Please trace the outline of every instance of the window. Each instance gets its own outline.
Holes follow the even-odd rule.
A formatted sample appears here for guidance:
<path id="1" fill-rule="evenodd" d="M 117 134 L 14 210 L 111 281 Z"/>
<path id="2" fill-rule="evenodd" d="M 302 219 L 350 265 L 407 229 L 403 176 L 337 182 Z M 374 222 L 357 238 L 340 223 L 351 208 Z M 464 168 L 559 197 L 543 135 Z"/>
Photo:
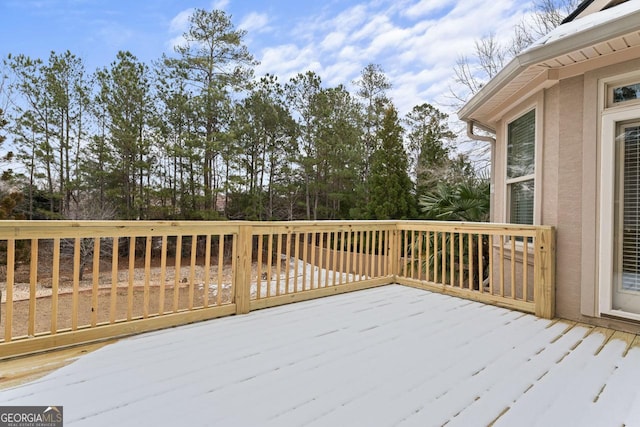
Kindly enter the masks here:
<path id="1" fill-rule="evenodd" d="M 507 172 L 508 222 L 518 224 L 534 224 L 535 167 L 535 109 L 534 109 L 508 124 L 507 147 Z"/>
<path id="2" fill-rule="evenodd" d="M 604 79 L 600 82 L 601 90 L 605 90 L 605 97 L 603 98 L 605 102 L 604 107 L 605 110 L 609 108 L 627 106 L 633 104 L 640 104 L 640 77 L 638 72 L 636 71 L 612 78 Z"/>
<path id="3" fill-rule="evenodd" d="M 613 103 L 615 104 L 628 101 L 640 99 L 640 83 L 634 83 L 636 84 L 631 84 L 613 88 L 612 93 Z"/>

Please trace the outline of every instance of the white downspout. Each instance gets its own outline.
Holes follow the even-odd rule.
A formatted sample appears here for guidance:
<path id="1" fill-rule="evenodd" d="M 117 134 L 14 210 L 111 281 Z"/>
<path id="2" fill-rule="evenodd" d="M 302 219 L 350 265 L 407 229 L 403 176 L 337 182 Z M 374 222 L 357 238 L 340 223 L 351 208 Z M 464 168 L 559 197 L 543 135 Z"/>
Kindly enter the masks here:
<path id="1" fill-rule="evenodd" d="M 490 220 L 493 221 L 494 219 L 494 196 L 495 178 L 494 174 L 495 166 L 495 150 L 496 138 L 488 136 L 478 135 L 474 133 L 474 128 L 476 124 L 473 120 L 466 121 L 467 127 L 467 135 L 470 139 L 475 140 L 482 141 L 490 143 L 490 213 Z M 485 130 L 491 133 L 491 130 L 483 126 L 478 126 Z"/>

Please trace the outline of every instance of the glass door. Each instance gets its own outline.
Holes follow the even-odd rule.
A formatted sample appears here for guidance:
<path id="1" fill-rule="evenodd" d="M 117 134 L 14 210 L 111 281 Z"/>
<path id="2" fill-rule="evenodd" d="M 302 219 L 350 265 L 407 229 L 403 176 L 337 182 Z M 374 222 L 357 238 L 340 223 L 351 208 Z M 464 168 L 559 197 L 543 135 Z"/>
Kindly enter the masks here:
<path id="1" fill-rule="evenodd" d="M 612 309 L 633 313 L 640 314 L 640 119 L 631 121 L 621 122 L 616 123 L 615 152 L 615 164 L 614 226 L 613 230 L 614 238 L 613 251 Z"/>

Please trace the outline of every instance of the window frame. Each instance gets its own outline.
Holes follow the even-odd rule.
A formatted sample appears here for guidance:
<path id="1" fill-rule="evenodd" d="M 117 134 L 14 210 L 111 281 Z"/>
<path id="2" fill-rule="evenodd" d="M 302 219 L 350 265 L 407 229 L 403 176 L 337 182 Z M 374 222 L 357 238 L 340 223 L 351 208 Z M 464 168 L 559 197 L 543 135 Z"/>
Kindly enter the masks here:
<path id="1" fill-rule="evenodd" d="M 604 98 L 605 102 L 603 104 L 601 113 L 607 112 L 613 109 L 622 109 L 640 105 L 640 98 L 617 102 L 614 102 L 613 90 L 618 87 L 631 85 L 640 84 L 640 74 L 637 70 L 632 72 L 626 73 L 611 78 L 603 79 L 600 81 L 601 93 L 604 93 Z"/>
<path id="2" fill-rule="evenodd" d="M 544 129 L 543 124 L 543 114 L 544 94 L 541 92 L 515 110 L 505 117 L 502 133 L 504 142 L 503 165 L 504 166 L 503 173 L 504 205 L 503 216 L 505 223 L 511 223 L 511 190 L 510 185 L 519 182 L 527 181 L 533 179 L 534 185 L 534 198 L 533 225 L 541 225 L 541 202 L 542 167 L 541 163 L 542 159 L 542 137 Z M 508 155 L 509 133 L 509 125 L 533 110 L 535 111 L 534 160 L 534 170 L 532 174 L 510 179 L 507 175 L 508 171 Z"/>

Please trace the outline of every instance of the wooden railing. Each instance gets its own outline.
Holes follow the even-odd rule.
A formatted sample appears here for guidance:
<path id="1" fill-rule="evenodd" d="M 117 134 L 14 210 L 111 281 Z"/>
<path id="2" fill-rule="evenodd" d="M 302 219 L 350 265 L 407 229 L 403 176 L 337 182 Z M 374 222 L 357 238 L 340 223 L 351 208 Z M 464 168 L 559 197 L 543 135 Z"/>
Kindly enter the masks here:
<path id="1" fill-rule="evenodd" d="M 555 298 L 555 236 L 553 227 L 506 225 L 475 223 L 422 222 L 399 222 L 400 260 L 396 282 L 532 313 L 545 318 L 554 318 Z"/>
<path id="2" fill-rule="evenodd" d="M 105 222 L 83 221 L 2 221 L 0 225 L 0 279 L 3 299 L 0 314 L 0 359 L 47 349 L 122 336 L 314 298 L 394 283 L 424 288 L 530 312 L 553 318 L 554 272 L 553 230 L 548 227 L 518 227 L 503 225 L 430 222 L 368 221 L 272 222 Z"/>

